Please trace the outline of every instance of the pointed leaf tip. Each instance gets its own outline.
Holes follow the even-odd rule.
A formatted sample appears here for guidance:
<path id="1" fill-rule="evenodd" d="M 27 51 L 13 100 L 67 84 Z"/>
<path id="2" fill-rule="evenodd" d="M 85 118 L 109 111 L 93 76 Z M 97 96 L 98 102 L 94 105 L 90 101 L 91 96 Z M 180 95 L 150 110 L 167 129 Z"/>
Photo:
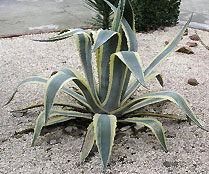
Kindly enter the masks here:
<path id="1" fill-rule="evenodd" d="M 94 131 L 96 142 L 98 149 L 100 155 L 103 163 L 104 171 L 105 173 L 110 157 L 111 153 L 115 135 L 116 129 L 116 123 L 117 121 L 115 116 L 113 115 L 99 114 L 95 114 L 94 117 L 93 121 L 94 127 Z"/>

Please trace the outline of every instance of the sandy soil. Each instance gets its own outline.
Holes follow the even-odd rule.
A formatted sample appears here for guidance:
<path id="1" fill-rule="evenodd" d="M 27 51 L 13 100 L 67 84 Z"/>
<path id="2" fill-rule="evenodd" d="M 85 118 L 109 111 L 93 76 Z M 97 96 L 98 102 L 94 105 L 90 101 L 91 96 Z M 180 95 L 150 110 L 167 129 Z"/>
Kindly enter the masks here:
<path id="1" fill-rule="evenodd" d="M 29 111 L 26 115 L 13 115 L 8 111 L 31 104 L 41 102 L 43 95 L 43 88 L 39 85 L 28 85 L 21 88 L 10 105 L 0 108 L 0 174 L 77 174 L 81 173 L 90 174 L 97 174 L 102 172 L 102 166 L 96 149 L 83 165 L 79 165 L 79 152 L 82 144 L 83 136 L 73 136 L 63 133 L 63 126 L 49 130 L 42 134 L 38 139 L 35 147 L 31 147 L 32 133 L 25 134 L 22 136 L 14 136 L 15 132 L 23 129 L 34 123 L 35 119 L 40 111 L 39 109 Z M 209 134 L 199 129 L 196 125 L 185 122 L 179 123 L 173 120 L 162 120 L 166 131 L 167 145 L 170 151 L 166 154 L 150 131 L 138 134 L 137 137 L 130 135 L 121 136 L 116 139 L 107 173 L 116 174 L 177 174 L 191 173 L 198 174 L 205 174 L 209 173 Z M 41 43 L 32 41 L 32 39 L 44 39 L 55 34 L 32 35 L 10 39 L 0 39 L 0 77 L 1 91 L 0 93 L 1 105 L 5 103 L 19 82 L 27 77 L 35 75 L 47 77 L 55 70 L 59 70 L 70 66 L 79 69 L 81 69 L 73 38 L 54 43 Z M 209 101 L 209 52 L 198 41 L 198 46 L 193 48 L 194 54 L 190 55 L 175 52 L 171 53 L 161 66 L 156 69 L 163 75 L 165 85 L 162 89 L 155 79 L 148 84 L 149 90 L 169 90 L 178 92 L 188 99 L 191 106 L 202 124 L 209 129 L 208 123 Z M 165 46 L 164 42 L 173 38 L 180 27 L 168 28 L 151 33 L 145 34 L 138 34 L 139 47 L 138 51 L 145 65 Z M 183 114 L 175 105 L 169 104 L 162 105 L 162 112 Z M 209 44 L 209 32 L 198 31 L 198 33 L 207 46 Z M 196 78 L 199 83 L 199 86 L 192 86 L 187 83 L 189 78 Z M 177 47 L 185 45 L 190 39 L 186 35 Z M 58 98 L 63 101 L 70 100 L 64 95 Z M 194 34 L 194 30 L 189 29 L 189 35 Z M 144 89 L 140 89 L 137 93 L 144 92 Z"/>

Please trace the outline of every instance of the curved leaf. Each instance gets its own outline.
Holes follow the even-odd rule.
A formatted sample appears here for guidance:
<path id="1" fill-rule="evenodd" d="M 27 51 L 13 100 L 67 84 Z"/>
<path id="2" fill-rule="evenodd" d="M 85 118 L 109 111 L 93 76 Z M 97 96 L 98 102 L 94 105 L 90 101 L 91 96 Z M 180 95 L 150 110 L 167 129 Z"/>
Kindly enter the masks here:
<path id="1" fill-rule="evenodd" d="M 113 31 L 117 31 L 118 32 L 120 28 L 121 22 L 122 19 L 125 6 L 126 0 L 120 0 L 117 8 L 114 14 L 113 22 L 112 23 L 112 29 Z"/>
<path id="2" fill-rule="evenodd" d="M 121 101 L 121 105 L 123 105 L 130 97 L 138 88 L 140 85 L 140 84 L 137 79 L 133 79 L 128 86 L 128 87 L 125 93 L 122 97 Z M 161 86 L 163 86 L 163 82 L 162 75 L 157 72 L 153 71 L 152 71 L 148 76 L 144 77 L 146 83 L 147 82 L 152 79 L 154 78 L 158 78 L 157 79 L 159 82 Z"/>
<path id="3" fill-rule="evenodd" d="M 102 103 L 105 99 L 107 94 L 108 86 L 110 79 L 109 80 L 110 64 L 110 56 L 114 53 L 120 51 L 121 43 L 121 37 L 120 33 L 115 33 L 114 31 L 115 34 L 110 38 L 101 46 L 96 51 L 96 57 L 98 70 L 99 86 L 99 92 L 100 100 Z M 99 40 L 103 40 L 102 35 L 98 35 L 100 36 L 96 39 Z M 108 33 L 108 31 L 104 30 L 103 29 L 102 33 Z"/>
<path id="4" fill-rule="evenodd" d="M 35 125 L 33 138 L 32 142 L 32 146 L 34 146 L 35 142 L 36 142 L 37 138 L 40 134 L 42 129 L 45 124 L 45 112 L 44 111 L 40 113 L 36 120 L 36 124 Z"/>
<path id="5" fill-rule="evenodd" d="M 126 107 L 129 106 L 131 106 L 134 102 L 134 104 L 138 101 L 143 99 L 160 98 L 171 101 L 172 102 L 176 104 L 180 107 L 182 108 L 182 109 L 187 115 L 197 126 L 206 131 L 207 131 L 199 122 L 196 117 L 194 113 L 186 100 L 186 99 L 179 94 L 174 92 L 163 91 L 161 92 L 153 92 L 145 94 L 134 100 L 127 104 Z"/>
<path id="6" fill-rule="evenodd" d="M 96 32 L 95 44 L 93 50 L 93 51 L 97 51 L 95 50 L 97 49 L 101 46 L 116 34 L 118 34 L 117 32 L 109 30 L 98 30 L 97 34 Z"/>
<path id="7" fill-rule="evenodd" d="M 98 104 L 95 99 L 91 92 L 91 91 L 88 85 L 86 84 L 85 79 L 81 78 L 83 77 L 79 75 L 79 73 L 74 70 L 70 69 L 65 69 L 61 71 L 54 75 L 48 80 L 45 91 L 44 101 L 45 117 L 46 117 L 45 121 L 47 121 L 48 115 L 53 104 L 56 95 L 65 84 L 70 81 L 74 81 L 76 84 L 84 94 L 88 103 L 92 108 L 90 109 L 93 109 L 92 112 L 96 112 L 100 113 L 101 112 L 105 112 Z"/>
<path id="8" fill-rule="evenodd" d="M 171 42 L 170 40 L 170 43 L 160 52 L 158 54 L 151 62 L 147 67 L 144 72 L 145 77 L 146 76 L 150 74 L 148 73 L 151 73 L 161 62 L 175 47 L 181 39 L 181 38 L 183 35 L 190 22 L 192 18 L 192 15 L 190 18 L 181 30 Z"/>
<path id="9" fill-rule="evenodd" d="M 86 34 L 82 33 L 84 34 L 77 34 L 75 35 L 77 48 L 79 52 L 80 58 L 82 65 L 84 71 L 90 87 L 93 94 L 98 103 L 100 103 L 97 93 L 95 82 L 93 74 L 93 68 L 92 70 L 93 65 L 92 64 L 91 47 L 91 39 L 88 34 L 84 33 Z"/>
<path id="10" fill-rule="evenodd" d="M 125 33 L 128 44 L 129 51 L 137 51 L 137 46 L 138 48 L 135 32 L 134 22 L 130 22 L 131 19 L 132 21 L 133 14 L 129 14 L 129 12 L 125 12 L 124 16 L 121 21 L 122 22 L 122 26 L 124 33 Z M 110 3 L 109 1 L 105 0 L 104 0 L 111 8 L 115 13 L 117 9 L 117 8 Z M 126 2 L 125 10 L 126 8 L 126 10 L 132 6 L 128 3 L 130 2 Z M 126 20 L 124 17 L 125 17 L 130 19 L 128 19 Z M 128 20 L 128 22 L 126 21 Z"/>
<path id="11" fill-rule="evenodd" d="M 132 123 L 141 124 L 149 128 L 153 133 L 159 141 L 161 145 L 166 152 L 168 151 L 166 146 L 165 137 L 164 129 L 162 125 L 157 119 L 149 118 L 127 118 L 129 119 L 119 120 L 117 121 L 120 122 L 127 122 Z"/>
<path id="12" fill-rule="evenodd" d="M 23 86 L 23 85 L 31 83 L 32 85 L 34 83 L 39 84 L 43 84 L 41 85 L 46 84 L 47 80 L 46 78 L 35 76 L 32 77 L 30 77 L 26 79 L 19 83 L 14 92 L 7 102 L 4 106 L 10 103 L 14 97 L 16 93 L 17 92 L 19 87 Z"/>
<path id="13" fill-rule="evenodd" d="M 113 112 L 112 114 L 118 115 L 122 114 L 124 115 L 135 111 L 149 105 L 157 103 L 164 101 L 166 101 L 166 99 L 158 98 L 151 99 L 153 98 L 149 99 L 147 99 L 143 100 L 136 104 L 130 107 L 127 107 L 122 110 L 121 110 L 118 112 Z"/>
<path id="14" fill-rule="evenodd" d="M 143 117 L 147 116 L 158 117 L 165 118 L 176 119 L 180 120 L 178 119 L 183 120 L 187 120 L 184 116 L 180 116 L 175 114 L 162 114 L 150 112 L 135 112 L 137 113 L 129 114 L 128 113 L 128 117 L 139 117 L 137 116 L 142 117 L 143 115 Z"/>
<path id="15" fill-rule="evenodd" d="M 123 51 L 119 52 L 115 53 L 115 54 L 129 69 L 133 74 L 138 81 L 142 86 L 146 87 L 145 83 L 144 76 L 142 68 L 142 62 L 140 58 L 138 53 L 137 52 L 127 51 Z"/>
<path id="16" fill-rule="evenodd" d="M 97 113 L 106 113 L 107 111 L 103 108 L 101 107 L 100 102 L 99 104 L 93 95 L 89 86 L 86 82 L 84 78 L 75 70 L 71 69 L 64 69 L 59 72 L 66 73 L 64 74 L 71 76 L 75 76 L 76 78 L 72 81 L 77 85 L 84 95 L 86 99 L 88 104 L 91 106 L 92 110 L 92 112 Z"/>
<path id="17" fill-rule="evenodd" d="M 85 30 L 79 29 L 72 29 L 68 31 L 67 31 L 57 35 L 58 36 L 55 36 L 45 40 L 35 40 L 33 41 L 48 42 L 52 42 L 65 39 L 70 37 L 74 35 L 75 34 L 89 34 L 90 32 Z"/>
<path id="18" fill-rule="evenodd" d="M 53 105 L 57 106 L 70 107 L 75 109 L 82 110 L 84 109 L 84 107 L 78 104 L 69 103 L 55 102 Z M 37 104 L 36 104 L 24 107 L 20 109 L 14 110 L 12 112 L 26 111 L 27 110 L 40 107 L 44 107 L 44 103 L 39 103 Z"/>
<path id="19" fill-rule="evenodd" d="M 50 112 L 52 106 L 54 102 L 54 99 L 56 95 L 59 91 L 64 85 L 66 83 L 73 80 L 74 79 L 76 79 L 76 77 L 72 72 L 71 76 L 63 73 L 58 73 L 54 75 L 48 80 L 48 81 L 46 86 L 44 98 L 44 102 L 45 118 L 45 123 L 47 122 L 48 116 Z"/>
<path id="20" fill-rule="evenodd" d="M 109 76 L 109 81 L 107 91 L 104 102 L 103 101 L 102 105 L 106 110 L 110 111 L 114 110 L 120 106 L 120 100 L 122 93 L 124 83 L 128 68 L 126 66 L 120 59 L 116 58 L 115 54 L 112 54 L 110 58 L 110 63 L 109 61 L 110 68 L 108 76 Z"/>
<path id="21" fill-rule="evenodd" d="M 114 140 L 116 128 L 116 123 L 117 121 L 115 116 L 113 115 L 99 114 L 95 114 L 93 119 L 94 131 L 96 142 L 100 156 L 101 156 L 105 172 L 107 165 L 108 164 L 111 153 Z"/>
<path id="22" fill-rule="evenodd" d="M 130 1 L 131 0 L 126 0 L 125 8 L 124 11 L 123 16 L 133 31 L 135 33 L 136 33 L 135 26 L 135 16 L 134 11 L 132 7 L 132 5 Z"/>
<path id="23" fill-rule="evenodd" d="M 121 105 L 120 100 L 121 102 L 121 98 L 122 92 L 126 78 L 127 70 L 130 70 L 140 83 L 144 86 L 145 86 L 145 82 L 143 73 L 141 60 L 138 54 L 139 53 L 128 51 L 123 51 L 112 54 L 110 60 L 110 65 L 109 84 L 107 94 L 105 100 L 102 104 L 106 110 L 111 111 L 115 110 L 116 109 Z M 117 59 L 115 61 L 115 58 L 119 58 Z"/>
<path id="24" fill-rule="evenodd" d="M 72 90 L 68 88 L 62 87 L 62 91 L 67 94 L 74 98 L 74 99 L 78 101 L 88 108 L 90 110 L 92 110 L 91 106 L 89 105 L 87 101 L 83 96 Z"/>
<path id="25" fill-rule="evenodd" d="M 47 126 L 59 123 L 70 120 L 75 118 L 79 118 L 92 119 L 92 114 L 86 113 L 82 113 L 73 111 L 57 110 L 51 110 L 49 114 L 49 119 L 46 125 Z M 34 129 L 34 133 L 33 138 L 32 145 L 33 147 L 35 143 L 37 139 L 37 138 L 40 134 L 42 129 L 44 126 L 46 121 L 45 118 L 45 111 L 44 111 L 40 113 L 36 120 L 35 128 Z M 58 117 L 53 117 L 55 116 L 60 116 Z"/>
<path id="26" fill-rule="evenodd" d="M 12 100 L 17 92 L 19 88 L 20 87 L 27 84 L 40 84 L 45 85 L 47 83 L 47 79 L 42 77 L 36 76 L 32 76 L 34 77 L 30 77 L 26 79 L 19 83 L 19 84 L 16 88 L 14 92 L 5 105 L 9 104 Z M 87 108 L 91 109 L 91 108 L 88 104 L 85 98 L 82 96 L 75 92 L 70 89 L 63 87 L 62 90 L 64 92 L 71 96 L 86 106 Z"/>
<path id="27" fill-rule="evenodd" d="M 126 1 L 125 8 L 123 15 L 122 22 L 122 38 L 121 51 L 137 51 L 138 45 L 135 32 L 135 22 L 133 10 L 131 6 L 130 1 Z M 125 77 L 125 81 L 123 87 L 122 96 L 124 95 L 126 91 L 130 80 L 131 72 L 132 71 L 128 70 L 126 75 Z"/>
<path id="28" fill-rule="evenodd" d="M 192 16 L 191 16 L 187 23 L 186 23 L 182 29 L 172 41 L 156 56 L 147 67 L 144 72 L 145 80 L 152 72 L 161 62 L 169 53 L 173 50 L 180 40 L 184 32 L 188 26 L 192 18 Z M 138 81 L 135 81 L 135 83 L 132 83 L 131 86 L 129 86 L 127 90 L 123 96 L 122 99 L 122 103 L 125 103 L 128 99 L 135 91 L 140 85 Z M 162 78 L 159 76 L 157 76 L 158 81 L 162 84 Z"/>
<path id="29" fill-rule="evenodd" d="M 85 137 L 83 145 L 81 150 L 80 157 L 80 163 L 84 162 L 85 159 L 89 154 L 94 144 L 95 138 L 94 133 L 94 129 L 93 122 L 88 126 L 87 131 L 87 133 Z"/>

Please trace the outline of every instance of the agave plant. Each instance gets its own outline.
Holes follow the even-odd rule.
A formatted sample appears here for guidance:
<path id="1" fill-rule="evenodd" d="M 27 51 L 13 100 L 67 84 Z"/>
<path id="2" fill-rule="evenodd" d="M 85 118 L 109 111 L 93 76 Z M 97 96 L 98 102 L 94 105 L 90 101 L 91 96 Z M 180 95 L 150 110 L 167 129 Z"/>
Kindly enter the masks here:
<path id="1" fill-rule="evenodd" d="M 141 86 L 146 89 L 146 83 L 153 78 L 157 78 L 161 85 L 163 81 L 160 74 L 155 71 L 156 68 L 162 61 L 172 50 L 180 40 L 191 19 L 189 20 L 177 35 L 162 51 L 157 54 L 147 67 L 143 67 L 141 58 L 137 52 L 137 43 L 134 24 L 134 15 L 129 1 L 120 0 L 117 8 L 106 0 L 104 0 L 111 8 L 114 12 L 114 18 L 111 30 L 103 30 L 93 31 L 77 29 L 66 31 L 61 33 L 56 36 L 44 41 L 51 42 L 56 41 L 74 36 L 85 76 L 85 78 L 81 76 L 79 72 L 72 68 L 64 69 L 53 75 L 48 79 L 41 77 L 31 77 L 21 82 L 10 99 L 7 104 L 12 100 L 19 87 L 28 83 L 37 83 L 45 85 L 44 103 L 39 105 L 33 105 L 21 109 L 25 110 L 39 106 L 44 106 L 44 111 L 41 112 L 36 121 L 32 145 L 34 145 L 36 140 L 44 126 L 50 125 L 74 119 L 86 119 L 90 121 L 87 132 L 81 152 L 80 161 L 83 162 L 91 150 L 95 142 L 102 160 L 105 172 L 110 158 L 112 148 L 116 131 L 117 124 L 124 123 L 131 123 L 143 125 L 151 130 L 158 140 L 164 150 L 167 151 L 164 129 L 161 123 L 154 117 L 162 117 L 179 119 L 183 118 L 175 115 L 165 115 L 157 113 L 145 112 L 140 112 L 139 109 L 149 105 L 165 101 L 170 101 L 178 105 L 185 112 L 187 117 L 195 123 L 199 127 L 204 130 L 203 126 L 200 124 L 191 108 L 186 100 L 179 93 L 165 91 L 157 92 L 149 92 L 141 95 L 132 100 L 129 100 L 133 93 Z M 78 104 L 66 103 L 55 103 L 55 97 L 61 90 L 78 101 Z M 93 59 L 92 50 L 96 52 L 95 56 L 98 76 L 98 80 L 94 77 L 92 61 Z M 68 81 L 72 81 L 77 86 L 79 90 L 75 91 L 65 85 Z M 73 108 L 70 110 L 58 109 L 54 109 L 53 105 L 67 106 Z"/>

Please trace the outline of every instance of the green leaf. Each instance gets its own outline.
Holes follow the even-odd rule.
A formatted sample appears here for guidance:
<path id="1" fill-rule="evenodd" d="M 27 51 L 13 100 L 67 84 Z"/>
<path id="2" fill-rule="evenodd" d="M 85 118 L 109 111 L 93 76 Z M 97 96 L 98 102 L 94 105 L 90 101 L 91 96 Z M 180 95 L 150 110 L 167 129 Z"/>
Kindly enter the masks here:
<path id="1" fill-rule="evenodd" d="M 117 121 L 115 116 L 113 115 L 99 114 L 95 114 L 94 117 L 93 121 L 94 127 L 94 131 L 96 142 L 98 149 L 100 155 L 103 163 L 104 169 L 105 172 L 107 165 L 108 164 L 111 153 L 114 140 L 116 128 L 116 123 Z"/>
<path id="2" fill-rule="evenodd" d="M 8 101 L 5 105 L 9 104 L 12 100 L 17 92 L 19 88 L 20 87 L 27 84 L 39 84 L 46 85 L 47 81 L 47 79 L 42 77 L 36 76 L 32 76 L 34 77 L 30 77 L 26 79 L 19 83 L 11 97 L 10 97 Z M 64 92 L 71 96 L 86 106 L 86 107 L 90 109 L 91 108 L 88 104 L 85 98 L 82 96 L 75 92 L 70 89 L 63 87 L 62 90 Z"/>
<path id="3" fill-rule="evenodd" d="M 110 81 L 109 77 L 110 69 L 110 56 L 114 53 L 120 51 L 121 43 L 121 37 L 120 33 L 115 33 L 114 31 L 114 34 L 111 32 L 113 35 L 107 40 L 102 37 L 104 35 L 102 34 L 107 32 L 107 35 L 109 32 L 105 30 L 104 30 L 100 32 L 101 34 L 101 35 L 99 34 L 97 38 L 95 46 L 96 45 L 97 45 L 97 40 L 106 40 L 105 42 L 101 41 L 103 42 L 98 41 L 98 44 L 99 45 L 100 45 L 99 43 L 104 43 L 103 45 L 99 47 L 96 52 L 97 65 L 98 69 L 99 87 L 99 92 L 100 100 L 102 103 L 105 99 L 107 94 L 109 81 Z M 95 47 L 97 48 L 97 46 Z"/>
<path id="4" fill-rule="evenodd" d="M 176 104 L 180 107 L 182 108 L 182 109 L 187 115 L 197 126 L 206 131 L 207 131 L 199 122 L 196 117 L 194 113 L 186 100 L 186 99 L 179 94 L 174 92 L 163 91 L 161 92 L 154 92 L 148 93 L 139 97 L 139 98 L 134 101 L 133 101 L 126 105 L 128 106 L 129 104 L 129 107 L 131 103 L 135 103 L 138 100 L 144 99 L 147 98 L 147 99 L 152 98 L 160 98 L 171 101 L 172 102 Z"/>
<path id="5" fill-rule="evenodd" d="M 138 45 L 135 32 L 135 21 L 133 11 L 131 5 L 129 1 L 126 1 L 125 9 L 124 12 L 122 20 L 122 30 L 123 28 L 122 34 L 122 38 L 121 51 L 134 51 L 136 52 L 138 48 Z M 126 75 L 124 84 L 122 93 L 122 97 L 124 95 L 127 89 L 129 83 L 131 72 L 128 70 Z"/>
<path id="6" fill-rule="evenodd" d="M 101 107 L 100 102 L 99 104 L 93 95 L 91 91 L 91 89 L 88 84 L 89 83 L 86 83 L 85 79 L 75 70 L 71 68 L 67 69 L 64 69 L 60 71 L 60 72 L 64 73 L 69 76 L 71 77 L 75 76 L 75 79 L 73 81 L 79 88 L 82 92 L 86 99 L 88 104 L 92 107 L 90 108 L 92 112 L 97 113 L 101 113 L 101 112 L 103 113 L 107 111 L 105 109 Z"/>
<path id="7" fill-rule="evenodd" d="M 115 53 L 115 54 L 129 69 L 133 74 L 138 81 L 142 86 L 146 87 L 145 83 L 144 76 L 142 68 L 142 63 L 141 58 L 140 58 L 138 53 L 137 52 L 127 51 L 123 51 L 119 52 Z"/>
<path id="8" fill-rule="evenodd" d="M 180 120 L 178 119 L 183 120 L 187 120 L 184 116 L 180 116 L 175 114 L 162 114 L 150 112 L 135 112 L 137 113 L 129 114 L 128 113 L 128 117 L 140 117 L 144 116 L 143 117 L 147 116 L 158 117 L 165 118 L 176 119 Z"/>
<path id="9" fill-rule="evenodd" d="M 84 94 L 88 103 L 89 103 L 93 110 L 91 111 L 95 112 L 96 111 L 101 112 L 103 108 L 100 107 L 96 101 L 88 85 L 86 84 L 85 79 L 83 79 L 81 75 L 76 71 L 72 69 L 64 69 L 51 77 L 48 81 L 46 86 L 44 100 L 45 117 L 45 121 L 47 121 L 48 116 L 54 101 L 56 95 L 64 85 L 65 84 L 70 81 L 72 81 L 76 83 L 80 89 Z"/>
<path id="10" fill-rule="evenodd" d="M 33 41 L 48 42 L 52 42 L 65 39 L 70 37 L 74 35 L 75 34 L 88 34 L 91 32 L 80 29 L 72 29 L 68 31 L 67 31 L 57 35 L 58 36 L 55 36 L 45 40 L 35 40 Z"/>
<path id="11" fill-rule="evenodd" d="M 134 51 L 136 52 L 138 48 L 138 45 L 135 32 L 135 22 L 133 10 L 129 0 L 125 2 L 126 3 L 124 12 L 122 20 L 122 30 L 123 28 L 122 34 L 122 40 L 121 51 Z M 122 97 L 124 95 L 127 89 L 130 79 L 131 72 L 128 70 L 126 75 L 124 84 L 122 93 Z"/>
<path id="12" fill-rule="evenodd" d="M 164 101 L 166 101 L 166 99 L 158 98 L 152 98 L 150 99 L 146 99 L 141 101 L 134 105 L 130 107 L 126 107 L 122 110 L 115 112 L 117 113 L 113 112 L 112 114 L 118 115 L 122 114 L 124 115 L 135 111 L 149 105 L 157 103 Z"/>
<path id="13" fill-rule="evenodd" d="M 18 90 L 18 88 L 26 84 L 35 84 L 33 83 L 39 84 L 43 84 L 41 85 L 46 84 L 47 80 L 47 79 L 41 77 L 35 76 L 32 77 L 30 77 L 26 79 L 19 83 L 14 92 L 7 102 L 4 106 L 10 103 L 14 97 Z"/>
<path id="14" fill-rule="evenodd" d="M 128 44 L 129 51 L 137 51 L 138 45 L 137 46 L 137 41 L 135 33 L 135 25 L 132 18 L 133 16 L 133 14 L 129 14 L 130 10 L 131 4 L 130 6 L 129 2 L 126 2 L 125 10 L 129 9 L 128 10 L 129 12 L 125 12 L 124 17 L 122 17 L 121 23 L 122 21 L 122 26 L 124 33 L 125 33 Z M 116 11 L 118 9 L 109 2 L 110 1 L 104 0 L 111 8 L 116 14 Z M 127 19 L 127 20 L 124 18 L 125 16 Z M 127 21 L 128 19 L 128 23 Z"/>
<path id="15" fill-rule="evenodd" d="M 145 70 L 144 73 L 145 79 L 149 76 L 151 75 L 154 70 L 162 61 L 169 53 L 173 50 L 180 40 L 184 32 L 188 26 L 191 20 L 192 16 L 191 17 L 174 39 L 155 57 L 148 66 Z M 136 90 L 140 85 L 138 81 L 136 81 L 131 83 L 131 87 L 130 85 L 125 93 L 122 98 L 122 104 L 126 102 L 128 99 Z M 157 76 L 158 81 L 162 84 L 162 78 L 159 76 Z"/>
<path id="16" fill-rule="evenodd" d="M 112 54 L 110 58 L 110 64 L 109 62 L 110 67 L 109 76 L 109 80 L 106 97 L 102 105 L 106 110 L 110 111 L 114 110 L 120 106 L 120 101 L 122 93 L 124 83 L 128 68 L 127 67 L 122 61 L 115 56 L 115 54 Z M 105 80 L 104 78 L 103 80 Z"/>
<path id="17" fill-rule="evenodd" d="M 93 68 L 92 62 L 91 49 L 91 45 L 92 45 L 90 36 L 87 34 L 81 33 L 83 34 L 76 34 L 75 36 L 76 40 L 77 48 L 79 52 L 81 63 L 87 79 L 92 92 L 94 97 L 99 104 L 100 102 L 97 93 L 95 82 L 93 74 L 92 66 Z"/>
<path id="18" fill-rule="evenodd" d="M 41 112 L 36 120 L 35 128 L 34 129 L 34 133 L 33 138 L 32 145 L 33 147 L 36 141 L 38 136 L 39 136 L 42 129 L 45 123 L 45 112 Z"/>
<path id="19" fill-rule="evenodd" d="M 111 111 L 112 111 L 118 108 L 121 104 L 121 100 L 122 92 L 126 78 L 127 71 L 130 70 L 140 83 L 144 86 L 145 86 L 144 75 L 143 76 L 142 65 L 141 60 L 138 54 L 139 53 L 128 51 L 122 51 L 111 55 L 110 62 L 109 84 L 105 101 L 102 104 L 106 110 Z"/>
<path id="20" fill-rule="evenodd" d="M 50 112 L 52 106 L 54 102 L 55 97 L 56 95 L 59 91 L 64 85 L 66 83 L 73 80 L 74 79 L 76 79 L 76 77 L 72 72 L 71 76 L 63 73 L 58 73 L 54 75 L 48 80 L 48 81 L 46 86 L 44 98 L 44 102 L 45 118 L 45 123 L 47 122 L 48 116 Z"/>
<path id="21" fill-rule="evenodd" d="M 121 23 L 121 19 L 122 19 L 125 6 L 126 0 L 120 0 L 116 11 L 115 10 L 112 26 L 112 30 L 118 32 L 120 28 Z"/>
<path id="22" fill-rule="evenodd" d="M 135 91 L 139 88 L 140 84 L 137 79 L 133 79 L 129 84 L 127 89 L 125 93 L 122 97 L 121 102 L 122 100 L 121 105 L 122 105 L 126 102 Z M 152 79 L 156 77 L 159 82 L 161 85 L 161 86 L 163 85 L 163 81 L 162 76 L 158 73 L 154 71 L 152 71 L 148 76 L 144 77 L 145 81 L 146 82 L 147 82 Z"/>
<path id="23" fill-rule="evenodd" d="M 132 5 L 130 1 L 131 0 L 126 0 L 125 8 L 124 11 L 123 16 L 135 34 L 136 30 L 135 29 L 135 18 L 134 18 L 135 16 L 134 11 L 132 7 Z"/>
<path id="24" fill-rule="evenodd" d="M 186 23 L 182 29 L 176 36 L 162 51 L 157 54 L 157 55 L 151 62 L 147 67 L 144 72 L 145 77 L 146 76 L 150 74 L 148 73 L 151 73 L 161 62 L 175 47 L 181 39 L 181 38 L 183 35 L 190 22 L 192 18 L 192 16 L 191 16 L 187 23 Z"/>
<path id="25" fill-rule="evenodd" d="M 67 94 L 74 98 L 74 99 L 78 101 L 88 108 L 88 109 L 92 110 L 91 106 L 89 105 L 87 101 L 83 96 L 72 90 L 68 88 L 62 87 L 62 91 Z"/>
<path id="26" fill-rule="evenodd" d="M 78 104 L 69 103 L 55 102 L 54 104 L 55 106 L 70 107 L 75 109 L 82 110 L 84 109 L 84 107 Z M 44 107 L 44 103 L 37 103 L 39 104 L 35 104 L 28 106 L 24 107 L 20 109 L 14 110 L 12 112 L 26 111 L 27 110 L 40 107 Z"/>
<path id="27" fill-rule="evenodd" d="M 168 151 L 166 146 L 164 130 L 162 125 L 158 120 L 151 118 L 127 118 L 129 119 L 119 120 L 117 121 L 120 122 L 125 122 L 132 123 L 141 124 L 149 128 L 153 133 L 159 141 L 161 145 L 166 152 Z"/>
<path id="28" fill-rule="evenodd" d="M 92 119 L 92 114 L 86 113 L 82 113 L 74 111 L 56 110 L 51 110 L 49 114 L 49 120 L 47 122 L 46 126 L 47 126 L 59 123 L 70 120 L 75 118 L 79 118 Z M 35 128 L 34 129 L 34 133 L 33 138 L 32 145 L 33 147 L 35 143 L 37 139 L 37 138 L 40 134 L 42 129 L 45 125 L 46 120 L 45 119 L 45 111 L 44 111 L 40 113 L 36 120 Z M 55 117 L 55 116 L 59 116 L 60 117 Z"/>
<path id="29" fill-rule="evenodd" d="M 80 155 L 80 163 L 83 163 L 85 159 L 89 154 L 94 144 L 95 139 L 94 134 L 94 129 L 93 122 L 88 126 L 87 131 L 87 133 L 85 137 L 84 144 L 83 143 L 82 149 Z"/>
<path id="30" fill-rule="evenodd" d="M 97 51 L 95 50 L 97 49 L 101 46 L 111 38 L 115 35 L 118 34 L 117 32 L 109 30 L 98 30 L 96 34 L 95 43 L 93 50 L 93 51 Z"/>

